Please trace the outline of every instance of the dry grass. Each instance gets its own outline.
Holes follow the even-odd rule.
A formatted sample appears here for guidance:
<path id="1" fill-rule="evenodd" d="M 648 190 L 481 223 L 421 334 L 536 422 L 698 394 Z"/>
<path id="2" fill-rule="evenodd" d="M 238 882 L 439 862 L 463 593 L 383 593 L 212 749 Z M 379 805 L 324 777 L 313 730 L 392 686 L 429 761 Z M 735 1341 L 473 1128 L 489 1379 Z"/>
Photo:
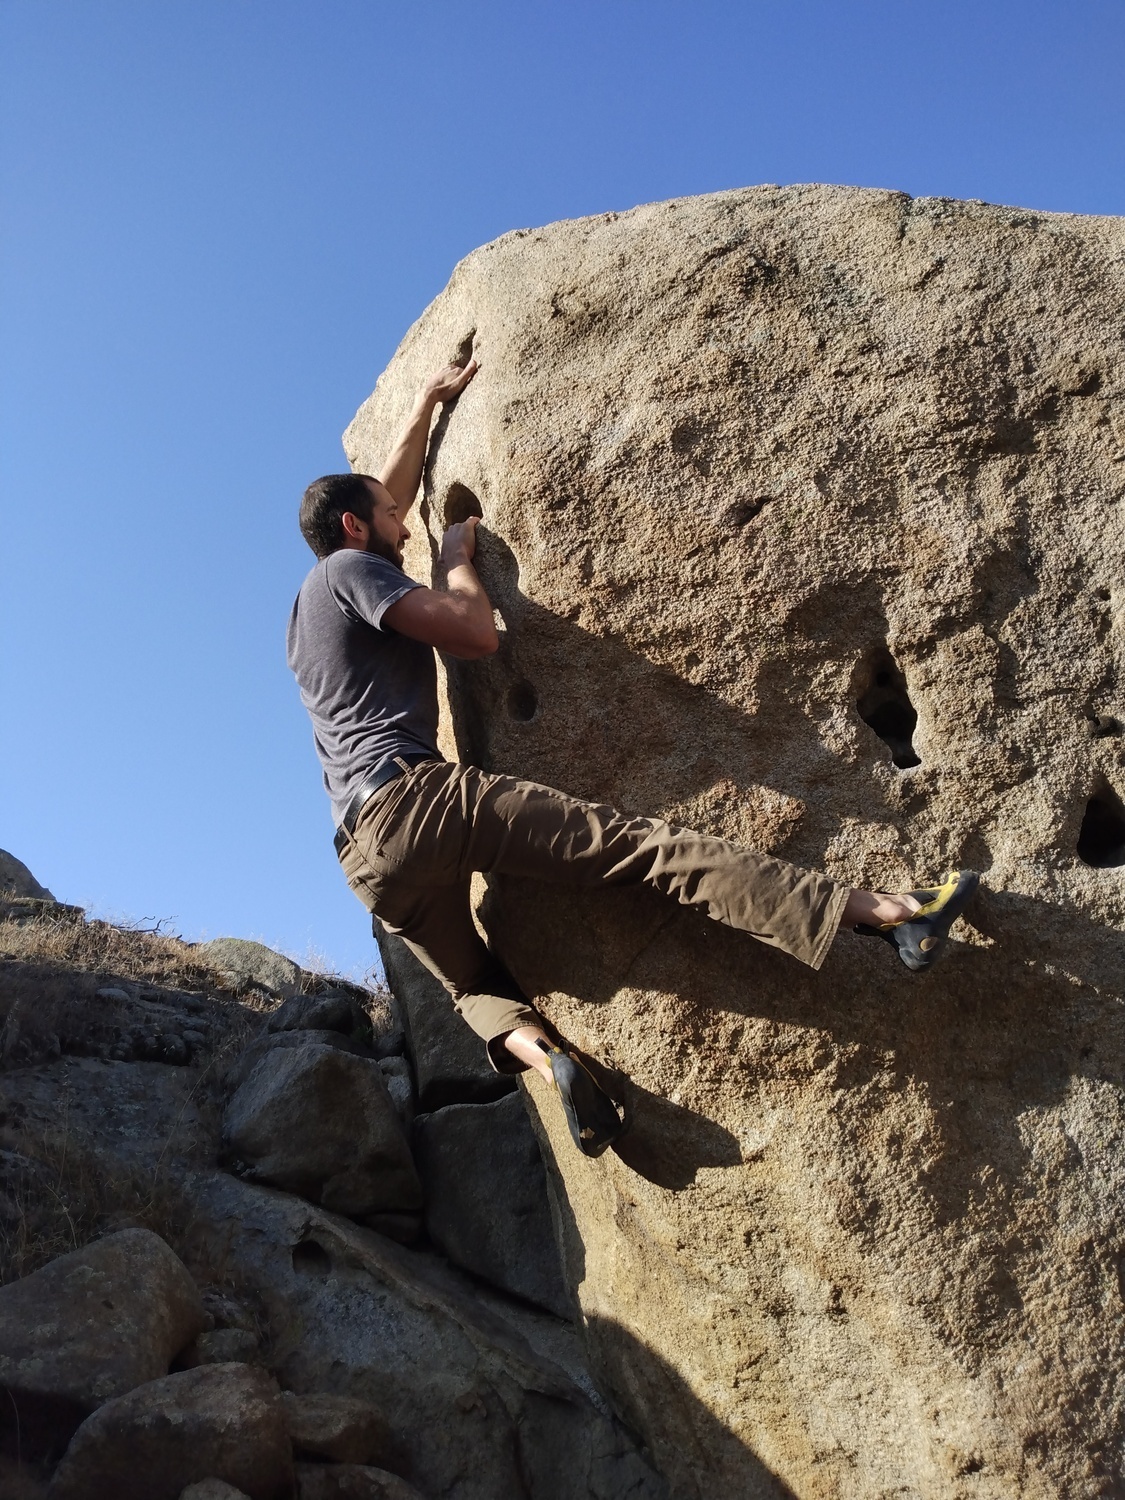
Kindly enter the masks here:
<path id="1" fill-rule="evenodd" d="M 56 1257 L 76 1249 L 105 1233 L 128 1227 L 145 1227 L 161 1235 L 175 1250 L 184 1244 L 190 1231 L 191 1209 L 161 1162 L 155 1169 L 106 1176 L 105 1159 L 96 1156 L 69 1135 L 64 1124 L 33 1145 L 20 1141 L 25 1153 L 0 1152 L 0 1286 L 31 1273 Z"/>
<path id="2" fill-rule="evenodd" d="M 163 934 L 159 929 L 132 928 L 63 915 L 38 914 L 29 920 L 7 919 L 0 922 L 0 958 L 41 965 L 53 964 L 102 976 L 190 991 L 225 990 L 228 984 L 220 972 L 199 959 L 192 946 L 175 936 Z"/>

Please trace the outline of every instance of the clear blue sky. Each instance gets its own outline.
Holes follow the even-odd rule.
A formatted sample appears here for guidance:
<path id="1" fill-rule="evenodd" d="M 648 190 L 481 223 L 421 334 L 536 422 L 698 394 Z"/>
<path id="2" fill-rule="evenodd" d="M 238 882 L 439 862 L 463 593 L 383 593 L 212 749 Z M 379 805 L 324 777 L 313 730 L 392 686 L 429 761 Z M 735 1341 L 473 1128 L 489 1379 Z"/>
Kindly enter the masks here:
<path id="1" fill-rule="evenodd" d="M 122 918 L 167 918 L 187 936 L 253 935 L 302 957 L 312 947 L 341 971 L 360 972 L 373 961 L 368 919 L 340 877 L 306 721 L 283 662 L 283 621 L 310 559 L 294 523 L 300 491 L 312 476 L 344 467 L 339 436 L 403 334 L 468 250 L 514 227 L 759 182 L 841 182 L 1095 214 L 1125 214 L 1125 8 L 1119 0 L 911 2 L 575 0 L 557 4 L 316 0 L 0 0 L 2 651 L 3 746 L 0 840 L 61 897 Z"/>

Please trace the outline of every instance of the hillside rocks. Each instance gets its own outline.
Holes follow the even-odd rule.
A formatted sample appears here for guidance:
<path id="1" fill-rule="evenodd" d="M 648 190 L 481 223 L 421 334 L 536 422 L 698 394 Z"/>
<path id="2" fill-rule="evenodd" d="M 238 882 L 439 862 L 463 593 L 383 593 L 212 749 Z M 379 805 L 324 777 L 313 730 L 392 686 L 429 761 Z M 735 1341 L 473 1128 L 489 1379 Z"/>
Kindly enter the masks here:
<path id="1" fill-rule="evenodd" d="M 1121 223 L 847 189 L 765 187 L 510 234 L 470 256 L 412 330 L 345 438 L 354 468 L 376 473 L 423 377 L 449 357 L 479 356 L 481 373 L 439 420 L 405 569 L 427 583 L 445 523 L 480 513 L 478 566 L 504 627 L 495 658 L 448 666 L 444 753 L 747 843 L 857 885 L 908 889 L 957 864 L 982 870 L 984 889 L 935 972 L 914 978 L 881 945 L 842 935 L 819 974 L 646 893 L 491 884 L 479 912 L 499 953 L 564 1033 L 633 1076 L 636 1125 L 618 1152 L 591 1164 L 574 1153 L 553 1100 L 532 1081 L 556 1164 L 558 1221 L 594 1367 L 681 1496 L 1095 1496 L 1121 1488 L 1125 1405 L 1120 1257 L 1125 1246 L 1125 946 L 1125 233 Z"/>
<path id="2" fill-rule="evenodd" d="M 377 1060 L 353 1056 L 330 1046 L 307 1042 L 303 1047 L 270 1049 L 228 1101 L 224 1117 L 224 1138 L 230 1154 L 241 1162 L 243 1174 L 286 1189 L 358 1220 L 372 1214 L 410 1212 L 421 1208 L 422 1192 L 410 1151 Z"/>
<path id="3" fill-rule="evenodd" d="M 171 1362 L 204 1328 L 204 1312 L 198 1290 L 181 1262 L 160 1237 L 143 1229 L 125 1230 L 57 1259 L 39 1271 L 0 1290 L 0 1446 L 39 1457 L 59 1452 L 83 1417 L 107 1401 L 167 1373 Z"/>
<path id="4" fill-rule="evenodd" d="M 509 1095 L 505 1128 L 492 1104 L 457 1103 L 462 1129 L 431 1132 L 425 1151 L 429 1198 L 451 1242 L 472 1254 L 491 1243 L 480 1205 L 490 1203 L 507 1236 L 507 1259 L 475 1260 L 471 1277 L 452 1266 L 424 1231 L 422 1191 L 408 1139 L 418 1100 L 394 1005 L 384 996 L 301 973 L 302 993 L 280 1001 L 255 980 L 232 993 L 230 974 L 199 964 L 197 947 L 93 923 L 0 919 L 8 957 L 0 966 L 0 1271 L 0 1340 L 19 1405 L 0 1387 L 0 1495 L 118 1500 L 125 1495 L 256 1495 L 286 1474 L 284 1494 L 471 1500 L 664 1500 L 667 1490 L 599 1396 L 588 1374 L 551 1246 L 561 1319 L 528 1303 L 512 1234 L 531 1225 L 527 1248 L 541 1261 L 546 1217 L 544 1172 L 518 1096 Z M 104 1261 L 115 1245 L 145 1249 L 192 1315 L 163 1341 L 146 1337 L 143 1313 L 160 1278 L 130 1262 L 115 1284 L 92 1276 L 48 1318 L 37 1289 Z M 124 1352 L 120 1380 L 76 1401 L 72 1388 L 93 1331 Z M 179 1060 L 134 1043 L 136 1034 L 185 1040 Z M 34 1272 L 53 1252 L 101 1233 L 103 1238 Z M 497 1161 L 464 1150 L 464 1135 Z M 250 1182 L 264 1172 L 286 1189 Z M 50 1378 L 41 1392 L 26 1373 Z"/>

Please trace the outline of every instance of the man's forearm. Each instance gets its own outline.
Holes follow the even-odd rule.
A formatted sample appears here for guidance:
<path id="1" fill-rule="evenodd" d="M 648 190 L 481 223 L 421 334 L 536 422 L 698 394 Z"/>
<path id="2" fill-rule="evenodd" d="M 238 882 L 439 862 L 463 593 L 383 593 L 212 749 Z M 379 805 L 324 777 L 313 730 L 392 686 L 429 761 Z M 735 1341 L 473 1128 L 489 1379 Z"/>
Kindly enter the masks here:
<path id="1" fill-rule="evenodd" d="M 497 649 L 498 641 L 491 603 L 471 561 L 462 559 L 447 568 L 446 592 L 456 599 L 464 613 L 464 626 L 473 646 L 482 654 L 490 654 Z"/>
<path id="2" fill-rule="evenodd" d="M 401 429 L 395 444 L 378 477 L 399 504 L 401 514 L 405 515 L 414 502 L 421 481 L 433 412 L 438 403 L 437 397 L 424 390 L 416 397 L 409 416 Z"/>
<path id="3" fill-rule="evenodd" d="M 393 449 L 377 477 L 390 492 L 399 505 L 401 515 L 405 516 L 415 500 L 424 468 L 433 413 L 436 406 L 454 400 L 473 378 L 478 367 L 475 359 L 470 359 L 466 365 L 450 364 L 439 370 L 428 379 L 416 397 L 410 413 L 399 434 Z"/>

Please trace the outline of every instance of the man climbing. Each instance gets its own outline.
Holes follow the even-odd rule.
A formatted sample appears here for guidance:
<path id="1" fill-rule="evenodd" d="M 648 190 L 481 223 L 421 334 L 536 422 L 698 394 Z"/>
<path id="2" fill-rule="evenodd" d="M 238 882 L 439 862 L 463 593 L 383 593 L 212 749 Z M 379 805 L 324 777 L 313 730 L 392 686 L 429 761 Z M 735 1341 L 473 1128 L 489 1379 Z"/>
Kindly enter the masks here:
<path id="1" fill-rule="evenodd" d="M 435 649 L 466 660 L 488 656 L 499 646 L 491 606 L 473 565 L 477 517 L 448 527 L 440 548 L 446 586 L 434 590 L 412 581 L 401 568 L 407 516 L 420 484 L 434 410 L 457 397 L 477 372 L 472 362 L 445 367 L 425 383 L 379 477 L 350 474 L 322 477 L 307 488 L 300 509 L 300 528 L 318 560 L 302 586 L 288 623 L 288 658 L 310 716 L 337 827 L 335 845 L 348 882 L 364 905 L 442 981 L 460 1015 L 483 1038 L 493 1066 L 504 1073 L 534 1067 L 557 1085 L 575 1144 L 587 1155 L 599 1155 L 625 1128 L 612 1075 L 548 1032 L 547 1026 L 483 942 L 472 920 L 469 891 L 472 872 L 513 874 L 573 885 L 643 883 L 818 968 L 842 926 L 887 939 L 910 970 L 927 969 L 941 953 L 949 929 L 976 889 L 977 875 L 955 871 L 932 889 L 894 894 L 847 889 L 822 874 L 657 820 L 631 818 L 544 786 L 444 760 L 437 747 L 438 711 Z"/>

